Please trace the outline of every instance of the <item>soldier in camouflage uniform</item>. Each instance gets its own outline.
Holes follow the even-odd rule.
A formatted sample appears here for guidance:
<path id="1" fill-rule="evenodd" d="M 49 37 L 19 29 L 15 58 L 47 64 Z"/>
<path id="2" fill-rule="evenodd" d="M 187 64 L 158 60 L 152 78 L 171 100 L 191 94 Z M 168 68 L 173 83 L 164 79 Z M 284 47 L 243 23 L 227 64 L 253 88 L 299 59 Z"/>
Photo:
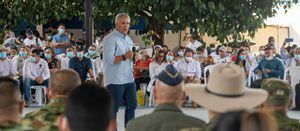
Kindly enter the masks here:
<path id="1" fill-rule="evenodd" d="M 50 90 L 49 95 L 51 99 L 49 104 L 37 111 L 27 114 L 23 120 L 23 122 L 38 129 L 42 131 L 49 131 L 49 130 L 53 131 L 60 130 L 58 129 L 57 120 L 58 116 L 62 114 L 64 111 L 64 107 L 67 95 L 70 91 L 81 84 L 81 80 L 79 76 L 75 71 L 67 69 L 63 69 L 65 70 L 58 70 L 58 71 L 54 73 L 50 79 L 49 88 Z"/>
<path id="2" fill-rule="evenodd" d="M 290 97 L 291 93 L 291 89 L 290 85 L 283 81 L 279 79 L 275 78 L 271 78 L 263 81 L 261 87 L 270 93 L 267 101 L 264 103 L 262 108 L 269 108 L 273 109 L 274 113 L 273 111 L 274 116 L 277 120 L 279 129 L 279 131 L 300 131 L 300 125 L 299 120 L 292 119 L 287 116 L 287 111 L 291 101 Z"/>
<path id="3" fill-rule="evenodd" d="M 20 123 L 21 118 L 23 109 L 23 107 L 25 103 L 21 98 L 21 96 L 20 91 L 18 86 L 18 82 L 10 78 L 0 78 L 0 131 L 34 131 L 36 130 L 32 128 L 24 125 Z"/>

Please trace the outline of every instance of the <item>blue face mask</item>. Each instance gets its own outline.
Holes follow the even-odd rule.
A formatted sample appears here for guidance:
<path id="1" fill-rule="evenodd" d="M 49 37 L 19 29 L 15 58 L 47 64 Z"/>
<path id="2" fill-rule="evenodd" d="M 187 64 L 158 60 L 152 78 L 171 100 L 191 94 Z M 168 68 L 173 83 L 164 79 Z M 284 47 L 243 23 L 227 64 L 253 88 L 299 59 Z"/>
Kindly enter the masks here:
<path id="1" fill-rule="evenodd" d="M 83 52 L 77 52 L 77 57 L 83 58 L 84 55 Z"/>
<path id="2" fill-rule="evenodd" d="M 25 57 L 27 56 L 27 52 L 23 51 L 20 51 L 19 55 L 24 58 Z"/>
<path id="3" fill-rule="evenodd" d="M 63 34 L 64 33 L 64 29 L 58 29 L 59 34 Z"/>
<path id="4" fill-rule="evenodd" d="M 0 52 L 0 58 L 5 59 L 7 57 L 7 53 L 5 52 Z"/>
<path id="5" fill-rule="evenodd" d="M 29 60 L 32 62 L 36 62 L 37 61 L 36 57 L 32 57 L 32 55 Z"/>
<path id="6" fill-rule="evenodd" d="M 44 55 L 46 59 L 49 59 L 53 56 L 51 54 L 47 53 L 44 54 Z"/>
<path id="7" fill-rule="evenodd" d="M 72 52 L 67 52 L 67 57 L 71 58 L 74 57 L 74 53 Z"/>
<path id="8" fill-rule="evenodd" d="M 242 60 L 246 60 L 247 56 L 246 58 L 246 55 L 241 55 L 239 58 Z"/>
<path id="9" fill-rule="evenodd" d="M 88 55 L 92 56 L 93 55 L 95 54 L 95 51 L 93 50 L 88 50 Z"/>
<path id="10" fill-rule="evenodd" d="M 167 55 L 166 58 L 167 61 L 173 61 L 174 60 L 174 56 L 171 56 Z"/>

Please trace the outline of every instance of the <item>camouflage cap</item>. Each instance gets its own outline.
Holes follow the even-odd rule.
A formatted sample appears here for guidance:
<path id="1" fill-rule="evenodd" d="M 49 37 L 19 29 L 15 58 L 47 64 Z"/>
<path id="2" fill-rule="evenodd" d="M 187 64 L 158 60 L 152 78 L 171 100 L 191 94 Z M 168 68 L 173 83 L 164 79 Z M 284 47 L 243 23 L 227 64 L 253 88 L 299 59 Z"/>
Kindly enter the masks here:
<path id="1" fill-rule="evenodd" d="M 291 93 L 291 88 L 289 84 L 280 79 L 274 78 L 271 78 L 264 80 L 261 85 L 261 88 L 265 90 L 269 93 L 269 98 L 268 96 L 267 102 L 274 105 L 285 105 L 289 103 L 289 101 Z"/>

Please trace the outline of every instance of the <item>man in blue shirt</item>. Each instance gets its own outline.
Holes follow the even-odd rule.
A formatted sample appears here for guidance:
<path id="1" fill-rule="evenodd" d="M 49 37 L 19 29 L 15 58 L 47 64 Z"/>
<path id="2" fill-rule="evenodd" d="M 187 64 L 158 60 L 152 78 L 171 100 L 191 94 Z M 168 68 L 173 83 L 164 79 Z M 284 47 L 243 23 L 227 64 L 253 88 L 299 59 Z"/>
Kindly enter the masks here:
<path id="1" fill-rule="evenodd" d="M 126 106 L 125 113 L 125 128 L 129 120 L 135 118 L 135 110 L 137 106 L 136 97 L 136 87 L 134 82 L 133 73 L 133 63 L 132 59 L 133 53 L 131 50 L 134 45 L 131 39 L 127 34 L 129 30 L 130 21 L 130 17 L 125 13 L 121 13 L 116 16 L 115 21 L 115 29 L 103 39 L 103 46 L 104 68 L 104 84 L 110 92 L 114 98 L 114 115 L 116 116 L 119 108 L 121 104 L 122 97 L 124 96 Z"/>
<path id="2" fill-rule="evenodd" d="M 55 53 L 57 55 L 64 53 L 66 49 L 69 45 L 70 41 L 68 35 L 65 34 L 65 28 L 64 24 L 60 24 L 58 27 L 58 34 L 54 35 L 53 37 L 53 41 Z"/>
<path id="3" fill-rule="evenodd" d="M 282 60 L 279 60 L 281 59 L 275 57 L 274 54 L 273 49 L 271 49 L 275 47 L 269 47 L 265 48 L 265 56 L 259 63 L 259 64 L 255 70 L 254 69 L 255 74 L 263 76 L 262 77 L 262 79 L 267 78 L 278 78 L 283 79 L 284 75 L 284 66 Z"/>
<path id="4" fill-rule="evenodd" d="M 90 80 L 94 80 L 94 77 L 92 67 L 92 63 L 90 59 L 85 57 L 84 58 L 84 54 L 82 48 L 77 48 L 77 56 L 70 59 L 68 67 L 71 69 L 75 70 L 79 75 L 82 81 L 85 81 L 87 78 L 88 77 L 87 74 L 89 74 Z"/>

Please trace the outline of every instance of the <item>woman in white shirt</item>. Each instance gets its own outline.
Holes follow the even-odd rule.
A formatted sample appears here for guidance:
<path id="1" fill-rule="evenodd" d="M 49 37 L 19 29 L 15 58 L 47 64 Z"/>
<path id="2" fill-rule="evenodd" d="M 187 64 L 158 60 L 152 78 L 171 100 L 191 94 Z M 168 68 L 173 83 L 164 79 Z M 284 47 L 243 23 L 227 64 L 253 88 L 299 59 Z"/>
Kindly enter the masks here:
<path id="1" fill-rule="evenodd" d="M 165 55 L 164 51 L 161 50 L 156 53 L 158 54 L 155 54 L 155 56 L 154 60 L 150 63 L 149 68 L 149 73 L 151 81 L 150 82 L 148 85 L 148 86 L 147 90 L 150 91 L 152 90 L 152 87 L 154 83 L 157 78 L 158 74 L 164 69 L 167 64 L 165 60 Z"/>

